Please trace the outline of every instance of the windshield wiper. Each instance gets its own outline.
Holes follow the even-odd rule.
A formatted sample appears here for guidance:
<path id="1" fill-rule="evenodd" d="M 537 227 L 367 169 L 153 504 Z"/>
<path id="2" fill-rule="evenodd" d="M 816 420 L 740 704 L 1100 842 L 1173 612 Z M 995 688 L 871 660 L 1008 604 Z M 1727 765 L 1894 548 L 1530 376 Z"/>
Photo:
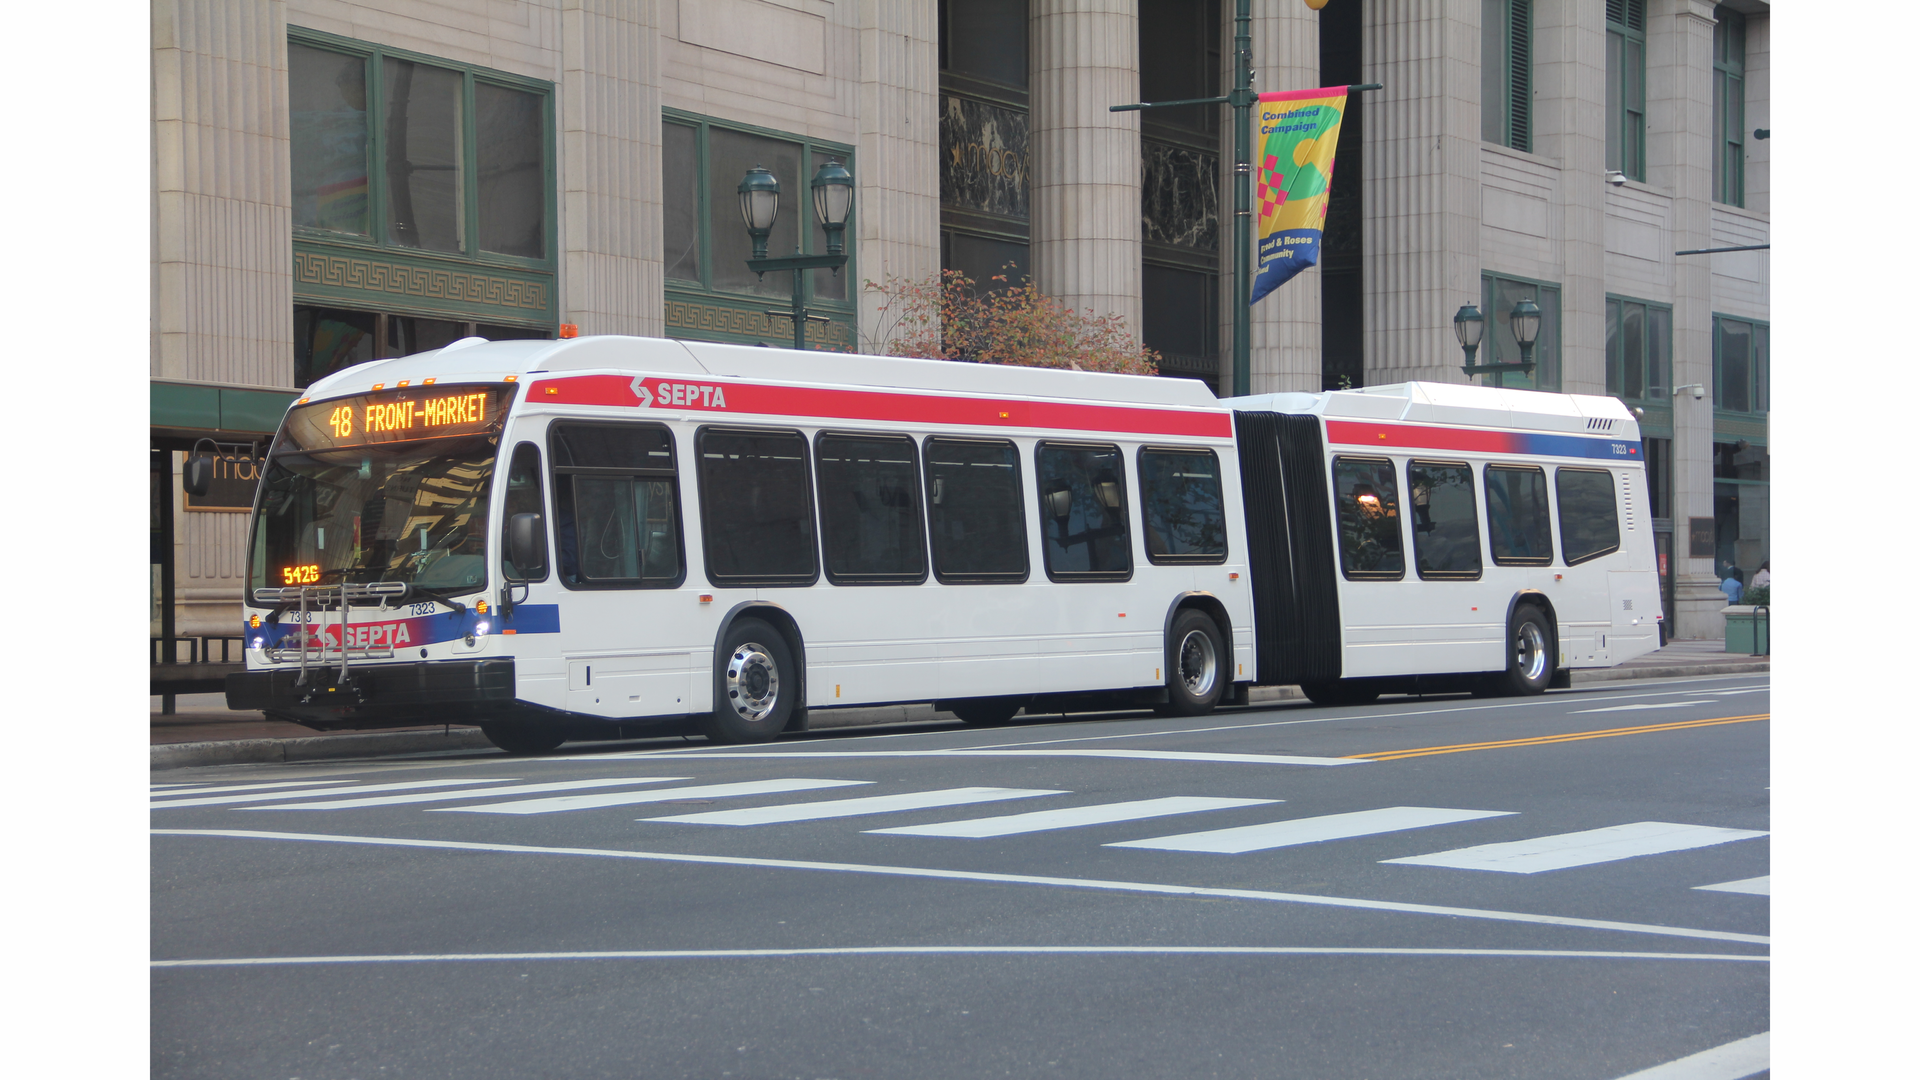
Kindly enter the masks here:
<path id="1" fill-rule="evenodd" d="M 411 595 L 425 597 L 443 603 L 452 608 L 458 613 L 465 615 L 468 609 L 466 605 L 455 599 L 445 591 L 429 589 L 414 585 L 411 590 Z"/>

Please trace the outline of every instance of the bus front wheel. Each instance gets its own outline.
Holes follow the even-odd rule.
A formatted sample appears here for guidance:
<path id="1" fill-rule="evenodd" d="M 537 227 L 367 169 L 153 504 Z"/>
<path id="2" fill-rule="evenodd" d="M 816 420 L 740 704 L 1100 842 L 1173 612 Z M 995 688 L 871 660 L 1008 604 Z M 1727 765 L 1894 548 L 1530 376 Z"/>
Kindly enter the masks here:
<path id="1" fill-rule="evenodd" d="M 741 618 L 732 625 L 715 663 L 715 701 L 711 714 L 703 718 L 702 731 L 710 741 L 731 744 L 772 741 L 788 723 L 798 689 L 798 676 L 786 638 L 771 625 L 759 619 Z"/>
<path id="2" fill-rule="evenodd" d="M 1502 690 L 1511 695 L 1533 695 L 1545 692 L 1552 678 L 1555 669 L 1552 630 L 1540 609 L 1530 604 L 1522 604 L 1515 608 L 1509 632 L 1510 647 L 1507 656 L 1507 668 L 1503 679 L 1499 680 Z"/>
<path id="3" fill-rule="evenodd" d="M 1175 716 L 1197 716 L 1211 712 L 1219 701 L 1228 681 L 1224 673 L 1227 654 L 1220 630 L 1214 620 L 1202 611 L 1189 608 L 1181 612 L 1175 619 L 1167 640 L 1166 650 L 1168 703 L 1156 711 Z"/>

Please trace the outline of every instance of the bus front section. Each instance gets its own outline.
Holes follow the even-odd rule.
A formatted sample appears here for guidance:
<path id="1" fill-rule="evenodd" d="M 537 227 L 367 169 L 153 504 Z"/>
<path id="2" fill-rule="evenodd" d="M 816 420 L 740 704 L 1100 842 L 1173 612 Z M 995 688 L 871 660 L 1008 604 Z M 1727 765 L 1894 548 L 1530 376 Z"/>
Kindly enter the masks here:
<path id="1" fill-rule="evenodd" d="M 514 662 L 497 644 L 535 611 L 503 612 L 489 598 L 490 502 L 504 421 L 514 392 L 512 383 L 404 387 L 301 404 L 290 410 L 268 458 L 251 524 L 245 616 L 247 670 L 227 678 L 228 707 L 254 710 L 320 730 L 479 722 L 512 713 L 515 694 Z"/>

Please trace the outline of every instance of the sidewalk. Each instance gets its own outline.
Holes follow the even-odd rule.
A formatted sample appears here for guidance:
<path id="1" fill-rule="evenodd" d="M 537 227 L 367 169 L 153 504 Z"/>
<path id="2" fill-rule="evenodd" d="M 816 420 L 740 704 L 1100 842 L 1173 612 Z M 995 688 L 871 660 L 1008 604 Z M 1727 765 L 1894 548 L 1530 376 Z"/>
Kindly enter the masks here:
<path id="1" fill-rule="evenodd" d="M 158 695 L 151 699 L 151 768 L 156 770 L 205 765 L 327 760 L 392 754 L 491 748 L 477 727 L 437 725 L 377 731 L 322 734 L 292 723 L 268 720 L 259 712 L 226 710 L 222 694 L 179 695 L 174 713 L 162 714 Z M 1575 686 L 1632 679 L 1768 673 L 1771 657 L 1726 653 L 1721 641 L 1674 642 L 1659 651 L 1612 668 L 1573 672 Z M 937 713 L 928 705 L 820 711 L 810 715 L 810 729 L 947 721 L 951 713 Z M 1296 687 L 1258 688 L 1251 697 L 1256 704 L 1298 699 Z"/>

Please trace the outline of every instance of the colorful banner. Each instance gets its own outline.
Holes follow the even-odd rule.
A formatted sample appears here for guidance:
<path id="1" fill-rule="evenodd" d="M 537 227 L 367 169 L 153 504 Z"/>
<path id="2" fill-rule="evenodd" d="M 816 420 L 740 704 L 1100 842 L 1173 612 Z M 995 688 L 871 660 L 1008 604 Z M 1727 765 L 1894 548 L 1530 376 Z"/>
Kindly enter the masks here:
<path id="1" fill-rule="evenodd" d="M 1259 94 L 1256 148 L 1257 266 L 1249 303 L 1254 303 L 1317 261 L 1328 204 L 1335 152 L 1348 91 L 1344 86 Z"/>

